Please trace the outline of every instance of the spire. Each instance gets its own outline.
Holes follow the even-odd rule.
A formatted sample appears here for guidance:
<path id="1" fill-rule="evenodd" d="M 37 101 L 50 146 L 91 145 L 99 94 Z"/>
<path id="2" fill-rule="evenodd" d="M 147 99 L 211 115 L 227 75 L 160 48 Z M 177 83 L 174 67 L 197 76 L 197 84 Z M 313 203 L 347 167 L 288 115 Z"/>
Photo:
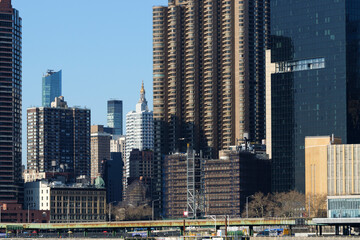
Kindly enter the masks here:
<path id="1" fill-rule="evenodd" d="M 142 81 L 142 85 L 141 89 L 140 94 L 145 94 L 144 83 L 144 81 Z"/>
<path id="2" fill-rule="evenodd" d="M 145 93 L 144 83 L 142 80 L 142 84 L 140 92 L 140 98 L 138 104 L 136 106 L 136 111 L 139 112 L 144 111 L 148 111 L 147 100 L 146 102 Z"/>

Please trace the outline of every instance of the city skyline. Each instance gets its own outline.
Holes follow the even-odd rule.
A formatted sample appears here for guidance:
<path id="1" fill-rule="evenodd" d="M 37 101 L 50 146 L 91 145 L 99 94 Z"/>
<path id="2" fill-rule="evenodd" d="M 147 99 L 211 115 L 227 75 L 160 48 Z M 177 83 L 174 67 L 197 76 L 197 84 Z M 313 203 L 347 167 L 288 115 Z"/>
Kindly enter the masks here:
<path id="1" fill-rule="evenodd" d="M 134 8 L 131 1 L 109 0 L 104 5 L 83 0 L 75 1 L 66 0 L 59 2 L 38 0 L 35 5 L 32 1 L 24 0 L 12 0 L 13 7 L 19 10 L 24 21 L 23 36 L 23 119 L 26 119 L 26 108 L 41 106 L 41 99 L 42 77 L 47 69 L 62 69 L 63 85 L 62 93 L 71 105 L 90 108 L 92 112 L 92 124 L 107 125 L 107 101 L 111 99 L 123 100 L 124 107 L 123 112 L 128 113 L 138 101 L 138 95 L 133 93 L 138 92 L 138 87 L 142 80 L 148 88 L 148 94 L 149 108 L 152 109 L 152 60 L 152 5 L 166 5 L 168 0 L 139 0 L 139 7 Z M 23 164 L 26 164 L 26 131 L 23 132 Z M 107 44 L 101 47 L 97 47 L 106 40 Z M 26 121 L 23 121 L 22 127 L 26 130 Z M 92 18 L 96 14 L 99 18 Z M 129 22 L 128 19 L 136 19 Z"/>

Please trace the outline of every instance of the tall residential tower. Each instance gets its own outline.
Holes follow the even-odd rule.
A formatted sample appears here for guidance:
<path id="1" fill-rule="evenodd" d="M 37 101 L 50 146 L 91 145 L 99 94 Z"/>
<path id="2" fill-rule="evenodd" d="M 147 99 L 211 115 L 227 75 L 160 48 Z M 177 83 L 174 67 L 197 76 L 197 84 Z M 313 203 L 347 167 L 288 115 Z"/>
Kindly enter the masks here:
<path id="1" fill-rule="evenodd" d="M 48 70 L 44 77 L 43 75 L 42 82 L 42 106 L 45 107 L 49 107 L 51 106 L 51 102 L 57 97 L 63 96 L 62 95 L 62 71 L 55 72 L 52 70 Z"/>
<path id="2" fill-rule="evenodd" d="M 0 176 L 0 203 L 20 203 L 23 201 L 22 188 L 22 133 L 21 129 L 22 125 L 22 54 L 22 21 L 17 10 L 12 7 L 11 0 L 1 0 L 0 3 L 0 126 Z"/>
<path id="3" fill-rule="evenodd" d="M 36 107 L 27 109 L 27 166 L 29 170 L 34 170 L 40 172 L 48 172 L 57 171 L 70 173 L 75 177 L 85 177 L 90 178 L 90 109 L 69 108 L 63 97 L 55 98 L 55 100 L 50 107 Z"/>
<path id="4" fill-rule="evenodd" d="M 186 152 L 187 144 L 197 152 L 201 150 L 206 157 L 217 158 L 219 150 L 235 145 L 246 137 L 254 142 L 261 142 L 265 137 L 265 52 L 267 44 L 269 28 L 269 0 L 250 0 L 246 1 L 230 0 L 169 0 L 168 7 L 153 7 L 153 58 L 154 128 L 155 140 L 154 144 L 156 168 L 155 173 L 158 177 L 157 191 L 161 192 L 161 176 L 162 156 L 173 152 Z"/>
<path id="5" fill-rule="evenodd" d="M 216 157 L 219 150 L 228 148 L 247 136 L 253 141 L 258 142 L 265 138 L 265 50 L 267 43 L 269 12 L 268 0 L 237 1 L 233 0 L 189 0 L 179 1 L 169 0 L 169 7 L 153 7 L 153 73 L 155 136 L 155 152 L 162 153 L 174 152 L 178 150 L 185 151 L 188 144 L 198 152 L 202 150 L 205 156 Z"/>

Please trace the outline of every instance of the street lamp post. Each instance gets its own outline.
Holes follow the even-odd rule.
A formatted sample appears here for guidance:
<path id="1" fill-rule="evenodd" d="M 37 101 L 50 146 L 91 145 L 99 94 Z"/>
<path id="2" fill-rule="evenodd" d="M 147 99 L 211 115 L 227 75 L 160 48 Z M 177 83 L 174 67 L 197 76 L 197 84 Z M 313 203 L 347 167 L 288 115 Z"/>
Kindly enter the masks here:
<path id="1" fill-rule="evenodd" d="M 154 220 L 154 202 L 160 201 L 160 199 L 155 199 L 157 200 L 153 200 L 152 203 L 152 220 Z"/>
<path id="2" fill-rule="evenodd" d="M 248 219 L 248 199 L 249 197 L 253 197 L 253 195 L 249 195 L 251 196 L 247 196 L 246 199 L 246 213 Z"/>
<path id="3" fill-rule="evenodd" d="M 29 224 L 29 218 L 30 214 L 29 213 L 30 213 L 29 209 L 30 207 L 30 203 L 28 203 L 28 222 Z"/>

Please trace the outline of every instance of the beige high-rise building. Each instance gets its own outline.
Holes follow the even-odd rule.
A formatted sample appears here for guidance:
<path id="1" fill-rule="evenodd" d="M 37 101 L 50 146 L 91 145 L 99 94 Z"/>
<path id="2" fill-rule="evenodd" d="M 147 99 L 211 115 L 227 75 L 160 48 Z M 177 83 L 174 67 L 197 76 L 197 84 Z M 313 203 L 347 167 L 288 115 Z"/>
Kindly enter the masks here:
<path id="1" fill-rule="evenodd" d="M 253 142 L 261 142 L 265 137 L 265 52 L 269 30 L 269 0 L 251 0 L 247 1 L 227 0 L 169 0 L 168 6 L 159 6 L 153 7 L 153 66 L 154 146 L 155 174 L 158 180 L 155 191 L 161 192 L 161 169 L 163 156 L 173 152 L 186 152 L 187 144 L 197 152 L 202 151 L 204 156 L 216 158 L 219 150 L 235 145 L 246 137 Z"/>
<path id="2" fill-rule="evenodd" d="M 233 0 L 169 0 L 169 7 L 153 7 L 153 75 L 155 134 L 155 151 L 166 153 L 185 150 L 188 143 L 197 151 L 202 150 L 205 156 L 216 157 L 219 149 L 227 149 L 246 136 L 252 141 L 259 142 L 265 138 L 265 49 L 267 42 L 269 10 L 268 0 L 237 1 Z"/>
<path id="3" fill-rule="evenodd" d="M 341 139 L 328 136 L 319 137 L 306 137 L 305 142 L 305 151 L 306 195 L 322 195 L 324 194 L 329 196 L 350 195 L 360 195 L 360 144 L 341 144 Z"/>
<path id="4" fill-rule="evenodd" d="M 111 135 L 107 133 L 105 133 L 102 125 L 95 125 L 91 126 L 91 180 L 94 181 L 98 176 L 102 177 L 105 165 L 105 161 L 110 160 L 110 145 Z"/>

